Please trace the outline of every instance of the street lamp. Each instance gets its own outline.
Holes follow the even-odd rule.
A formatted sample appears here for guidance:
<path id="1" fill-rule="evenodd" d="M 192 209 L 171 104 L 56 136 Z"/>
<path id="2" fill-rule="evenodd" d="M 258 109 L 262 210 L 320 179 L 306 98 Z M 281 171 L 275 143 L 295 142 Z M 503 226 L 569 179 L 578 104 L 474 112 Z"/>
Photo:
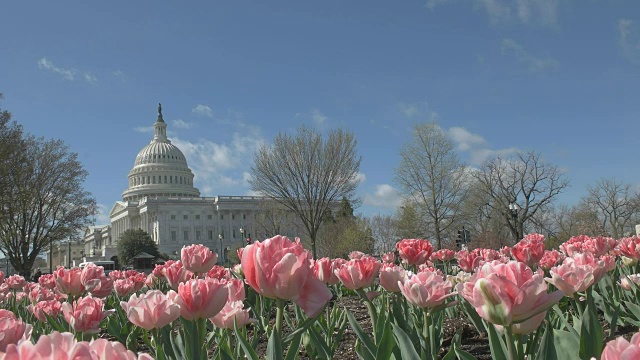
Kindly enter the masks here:
<path id="1" fill-rule="evenodd" d="M 519 241 L 521 237 L 520 234 L 518 226 L 518 216 L 520 208 L 517 204 L 517 203 L 514 202 L 509 204 L 509 209 L 511 212 L 514 224 L 516 241 Z"/>
<path id="2" fill-rule="evenodd" d="M 219 234 L 218 239 L 219 237 L 220 245 L 220 256 L 222 256 L 223 252 L 223 238 L 222 234 Z"/>

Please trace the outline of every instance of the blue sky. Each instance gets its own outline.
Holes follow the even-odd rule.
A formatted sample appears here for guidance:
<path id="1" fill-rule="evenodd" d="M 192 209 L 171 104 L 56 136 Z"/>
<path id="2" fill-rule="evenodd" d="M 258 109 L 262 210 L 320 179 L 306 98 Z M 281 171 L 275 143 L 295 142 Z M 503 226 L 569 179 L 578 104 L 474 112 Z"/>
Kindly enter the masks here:
<path id="1" fill-rule="evenodd" d="M 0 90 L 7 97 L 2 103 L 30 133 L 64 140 L 80 157 L 89 173 L 86 183 L 106 214 L 125 188 L 136 153 L 150 141 L 157 103 L 162 102 L 171 140 L 182 149 L 196 175 L 196 185 L 205 196 L 250 194 L 246 179 L 256 146 L 271 141 L 279 131 L 292 132 L 303 122 L 324 132 L 340 126 L 355 132 L 362 160 L 359 194 L 364 199 L 361 214 L 391 214 L 398 203 L 393 176 L 401 145 L 410 138 L 413 123 L 434 120 L 452 135 L 462 158 L 474 167 L 491 154 L 535 150 L 565 171 L 573 186 L 560 198 L 561 202 L 573 204 L 585 193 L 585 187 L 602 177 L 614 177 L 637 186 L 640 176 L 637 139 L 640 132 L 640 3 L 632 0 L 469 0 L 371 1 L 193 1 L 188 3 L 144 1 L 75 2 L 17 1 L 2 3 L 0 70 Z"/>

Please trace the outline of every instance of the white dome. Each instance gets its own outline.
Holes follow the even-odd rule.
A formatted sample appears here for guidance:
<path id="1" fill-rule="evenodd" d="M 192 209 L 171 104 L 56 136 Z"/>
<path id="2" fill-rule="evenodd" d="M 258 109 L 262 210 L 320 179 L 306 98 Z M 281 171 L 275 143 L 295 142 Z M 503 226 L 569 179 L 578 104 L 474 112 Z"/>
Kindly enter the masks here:
<path id="1" fill-rule="evenodd" d="M 128 176 L 129 180 L 129 187 L 122 194 L 124 201 L 138 200 L 144 197 L 162 196 L 195 197 L 201 196 L 199 190 L 193 186 L 193 174 L 188 165 L 183 153 L 166 138 L 166 124 L 162 118 L 161 105 L 158 109 L 158 118 L 154 125 L 155 131 L 154 137 L 150 144 L 144 147 L 137 155 L 133 167 Z"/>

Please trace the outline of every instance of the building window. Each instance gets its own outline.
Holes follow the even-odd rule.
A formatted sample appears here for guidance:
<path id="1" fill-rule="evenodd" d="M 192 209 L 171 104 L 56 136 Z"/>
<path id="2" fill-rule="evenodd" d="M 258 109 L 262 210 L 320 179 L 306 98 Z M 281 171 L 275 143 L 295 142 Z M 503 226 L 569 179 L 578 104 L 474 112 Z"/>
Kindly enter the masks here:
<path id="1" fill-rule="evenodd" d="M 232 231 L 232 238 L 235 238 L 236 237 L 236 233 L 234 228 Z"/>
<path id="2" fill-rule="evenodd" d="M 209 240 L 213 240 L 213 230 L 209 230 L 208 233 L 208 238 Z"/>
<path id="3" fill-rule="evenodd" d="M 171 230 L 171 240 L 173 241 L 177 241 L 177 233 L 174 229 L 172 232 Z"/>
<path id="4" fill-rule="evenodd" d="M 236 219 L 235 218 L 235 214 L 232 214 L 232 220 Z"/>
<path id="5" fill-rule="evenodd" d="M 176 215 L 171 214 L 173 215 L 171 215 L 171 220 L 175 220 L 176 219 Z"/>
<path id="6" fill-rule="evenodd" d="M 154 175 L 152 178 L 152 183 L 155 184 L 156 182 L 156 178 Z"/>
<path id="7" fill-rule="evenodd" d="M 188 215 L 183 215 L 183 219 L 186 220 L 188 220 Z"/>
<path id="8" fill-rule="evenodd" d="M 164 182 L 166 185 L 167 181 L 167 177 L 168 176 L 164 175 Z"/>
<path id="9" fill-rule="evenodd" d="M 199 240 L 197 241 L 201 240 L 201 233 L 200 231 L 196 231 L 196 240 Z"/>
<path id="10" fill-rule="evenodd" d="M 243 220 L 246 220 L 246 216 L 244 213 L 242 216 Z"/>
<path id="11" fill-rule="evenodd" d="M 207 219 L 210 220 L 212 220 L 212 215 L 208 214 L 210 215 L 207 215 Z"/>
<path id="12" fill-rule="evenodd" d="M 173 183 L 173 176 L 170 175 L 169 178 L 169 182 L 172 183 Z"/>
<path id="13" fill-rule="evenodd" d="M 189 232 L 188 230 L 184 230 L 183 234 L 183 238 L 185 242 L 189 240 Z"/>
<path id="14" fill-rule="evenodd" d="M 222 213 L 220 216 L 221 221 L 222 220 L 224 219 L 224 215 Z"/>
<path id="15" fill-rule="evenodd" d="M 196 220 L 200 220 L 200 215 L 198 214 L 199 215 L 195 215 Z"/>

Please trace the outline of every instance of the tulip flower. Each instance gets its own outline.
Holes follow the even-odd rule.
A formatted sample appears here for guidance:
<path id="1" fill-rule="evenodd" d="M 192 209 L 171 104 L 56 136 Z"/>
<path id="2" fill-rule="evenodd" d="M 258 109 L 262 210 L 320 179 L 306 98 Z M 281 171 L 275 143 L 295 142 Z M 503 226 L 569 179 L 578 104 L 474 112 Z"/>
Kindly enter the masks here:
<path id="1" fill-rule="evenodd" d="M 239 279 L 233 279 L 225 280 L 227 285 L 228 291 L 228 301 L 244 301 L 246 297 L 245 289 L 245 285 L 243 281 Z"/>
<path id="2" fill-rule="evenodd" d="M 320 259 L 319 259 L 314 262 L 314 273 L 317 278 L 322 282 L 328 285 L 333 285 L 339 283 L 340 281 L 334 273 L 336 263 L 329 258 L 325 257 Z"/>
<path id="3" fill-rule="evenodd" d="M 640 333 L 636 333 L 632 336 L 631 341 L 628 341 L 622 336 L 608 342 L 603 351 L 600 360 L 625 360 L 640 359 Z"/>
<path id="4" fill-rule="evenodd" d="M 467 250 L 459 250 L 456 254 L 458 265 L 464 272 L 468 272 L 470 273 L 474 271 L 477 267 L 481 266 L 484 261 L 482 256 L 477 253 L 471 252 Z"/>
<path id="5" fill-rule="evenodd" d="M 194 273 L 186 269 L 180 261 L 176 261 L 176 262 L 164 268 L 164 276 L 167 281 L 171 287 L 175 290 L 177 290 L 180 283 L 183 283 L 193 278 L 194 277 Z"/>
<path id="6" fill-rule="evenodd" d="M 186 269 L 194 273 L 199 274 L 207 273 L 216 264 L 218 257 L 218 255 L 207 247 L 200 244 L 187 246 L 184 246 L 181 251 L 181 262 Z"/>
<path id="7" fill-rule="evenodd" d="M 75 300 L 73 304 L 67 303 L 62 304 L 62 311 L 66 321 L 68 322 L 72 329 L 77 332 L 96 333 L 100 332 L 100 323 L 109 315 L 116 311 L 113 310 L 104 311 L 104 305 L 101 299 L 89 296 Z"/>
<path id="8" fill-rule="evenodd" d="M 32 326 L 23 322 L 22 320 L 16 318 L 16 316 L 9 310 L 0 309 L 0 352 L 4 352 L 9 344 L 16 344 L 21 341 L 25 341 L 29 339 L 31 335 Z"/>
<path id="9" fill-rule="evenodd" d="M 0 271 L 0 283 L 3 283 L 5 276 L 4 272 L 2 271 Z"/>
<path id="10" fill-rule="evenodd" d="M 603 260 L 597 259 L 590 253 L 577 253 L 572 257 L 568 257 L 564 260 L 562 265 L 554 267 L 550 269 L 551 278 L 546 280 L 564 292 L 568 297 L 577 292 L 583 292 L 602 278 L 606 272 L 608 264 Z"/>
<path id="11" fill-rule="evenodd" d="M 228 269 L 222 266 L 216 265 L 215 265 L 207 272 L 207 276 L 213 278 L 221 280 L 224 279 L 231 279 L 231 275 Z"/>
<path id="12" fill-rule="evenodd" d="M 528 265 L 530 268 L 535 268 L 543 257 L 545 249 L 544 240 L 544 236 L 539 234 L 529 234 L 522 240 L 512 247 L 511 252 L 513 258 Z"/>
<path id="13" fill-rule="evenodd" d="M 57 318 L 62 313 L 62 309 L 60 301 L 53 299 L 55 300 L 46 300 L 38 302 L 28 306 L 27 310 L 31 312 L 39 321 L 43 322 L 47 322 L 46 314 L 53 318 Z"/>
<path id="14" fill-rule="evenodd" d="M 620 282 L 620 286 L 624 289 L 628 291 L 629 291 L 640 286 L 640 274 L 633 274 L 628 276 L 622 275 Z M 635 285 L 630 285 L 633 283 Z"/>
<path id="15" fill-rule="evenodd" d="M 10 289 L 15 290 L 22 290 L 23 288 L 27 283 L 23 276 L 17 275 L 11 275 L 5 279 L 5 283 L 9 286 Z"/>
<path id="16" fill-rule="evenodd" d="M 555 250 L 545 250 L 544 254 L 539 262 L 538 266 L 543 270 L 548 271 L 562 261 L 565 257 L 563 254 L 554 249 Z"/>
<path id="17" fill-rule="evenodd" d="M 626 257 L 637 261 L 640 260 L 640 237 L 635 236 L 631 237 L 625 238 L 620 239 L 616 249 L 620 252 L 620 254 Z"/>
<path id="18" fill-rule="evenodd" d="M 534 272 L 525 263 L 514 261 L 504 263 L 494 261 L 483 264 L 472 276 L 471 281 L 455 286 L 458 291 L 475 309 L 481 317 L 492 324 L 504 326 L 531 321 L 522 328 L 531 329 L 536 329 L 544 317 L 540 318 L 534 316 L 546 311 L 565 295 L 561 290 L 549 294 L 544 280 L 544 276 L 541 270 Z"/>
<path id="19" fill-rule="evenodd" d="M 283 236 L 278 235 L 262 242 L 258 241 L 244 248 L 241 263 L 246 283 L 258 293 L 269 298 L 287 300 L 291 299 L 302 308 L 310 316 L 314 316 L 319 313 L 332 296 L 330 290 L 319 280 L 315 277 L 311 264 L 311 254 L 303 248 L 298 239 L 294 242 Z"/>
<path id="20" fill-rule="evenodd" d="M 451 292 L 452 284 L 435 271 L 422 271 L 416 274 L 408 273 L 404 282 L 398 280 L 398 285 L 401 292 L 409 303 L 421 308 L 433 308 L 443 303 L 447 298 L 456 294 Z"/>
<path id="21" fill-rule="evenodd" d="M 419 265 L 425 263 L 429 258 L 433 250 L 433 246 L 429 240 L 417 239 L 403 239 L 396 244 L 396 247 L 399 253 L 400 258 L 409 265 Z"/>
<path id="22" fill-rule="evenodd" d="M 170 299 L 180 306 L 180 315 L 187 320 L 204 319 L 213 317 L 223 308 L 227 301 L 228 297 L 228 288 L 226 282 L 211 278 L 193 279 L 179 285 L 177 294 L 173 289 L 167 294 Z"/>
<path id="23" fill-rule="evenodd" d="M 394 252 L 389 252 L 382 255 L 382 261 L 385 263 L 391 263 L 391 264 L 395 263 L 396 259 L 396 256 Z"/>
<path id="24" fill-rule="evenodd" d="M 250 323 L 257 322 L 257 320 L 250 318 L 249 309 L 243 309 L 244 305 L 242 301 L 228 301 L 220 312 L 210 319 L 215 326 L 226 329 L 234 329 L 234 325 L 237 323 L 238 328 L 242 327 Z"/>
<path id="25" fill-rule="evenodd" d="M 58 267 L 54 272 L 57 289 L 62 293 L 67 295 L 76 296 L 82 294 L 85 290 L 81 280 L 82 269 L 78 268 L 66 269 L 62 267 Z"/>
<path id="26" fill-rule="evenodd" d="M 388 263 L 383 263 L 380 268 L 379 272 L 379 276 L 380 284 L 385 290 L 392 292 L 401 292 L 401 290 L 398 283 L 404 281 L 405 277 L 405 271 L 403 267 L 396 265 Z"/>
<path id="27" fill-rule="evenodd" d="M 116 279 L 113 283 L 113 287 L 118 297 L 125 297 L 130 295 L 135 292 L 134 286 L 134 282 L 131 280 L 127 278 L 128 279 Z"/>
<path id="28" fill-rule="evenodd" d="M 351 290 L 362 289 L 372 286 L 378 274 L 381 264 L 378 260 L 370 256 L 366 256 L 360 259 L 352 259 L 334 271 L 335 274 L 340 280 L 344 286 Z"/>
<path id="29" fill-rule="evenodd" d="M 358 251 L 352 251 L 351 253 L 350 251 L 349 258 L 352 259 L 359 259 L 366 255 L 362 252 Z"/>
<path id="30" fill-rule="evenodd" d="M 177 319 L 180 315 L 180 306 L 173 301 L 159 290 L 151 290 L 146 293 L 139 296 L 133 293 L 127 302 L 122 301 L 120 304 L 129 320 L 135 325 L 147 330 L 159 329 L 169 324 Z"/>

